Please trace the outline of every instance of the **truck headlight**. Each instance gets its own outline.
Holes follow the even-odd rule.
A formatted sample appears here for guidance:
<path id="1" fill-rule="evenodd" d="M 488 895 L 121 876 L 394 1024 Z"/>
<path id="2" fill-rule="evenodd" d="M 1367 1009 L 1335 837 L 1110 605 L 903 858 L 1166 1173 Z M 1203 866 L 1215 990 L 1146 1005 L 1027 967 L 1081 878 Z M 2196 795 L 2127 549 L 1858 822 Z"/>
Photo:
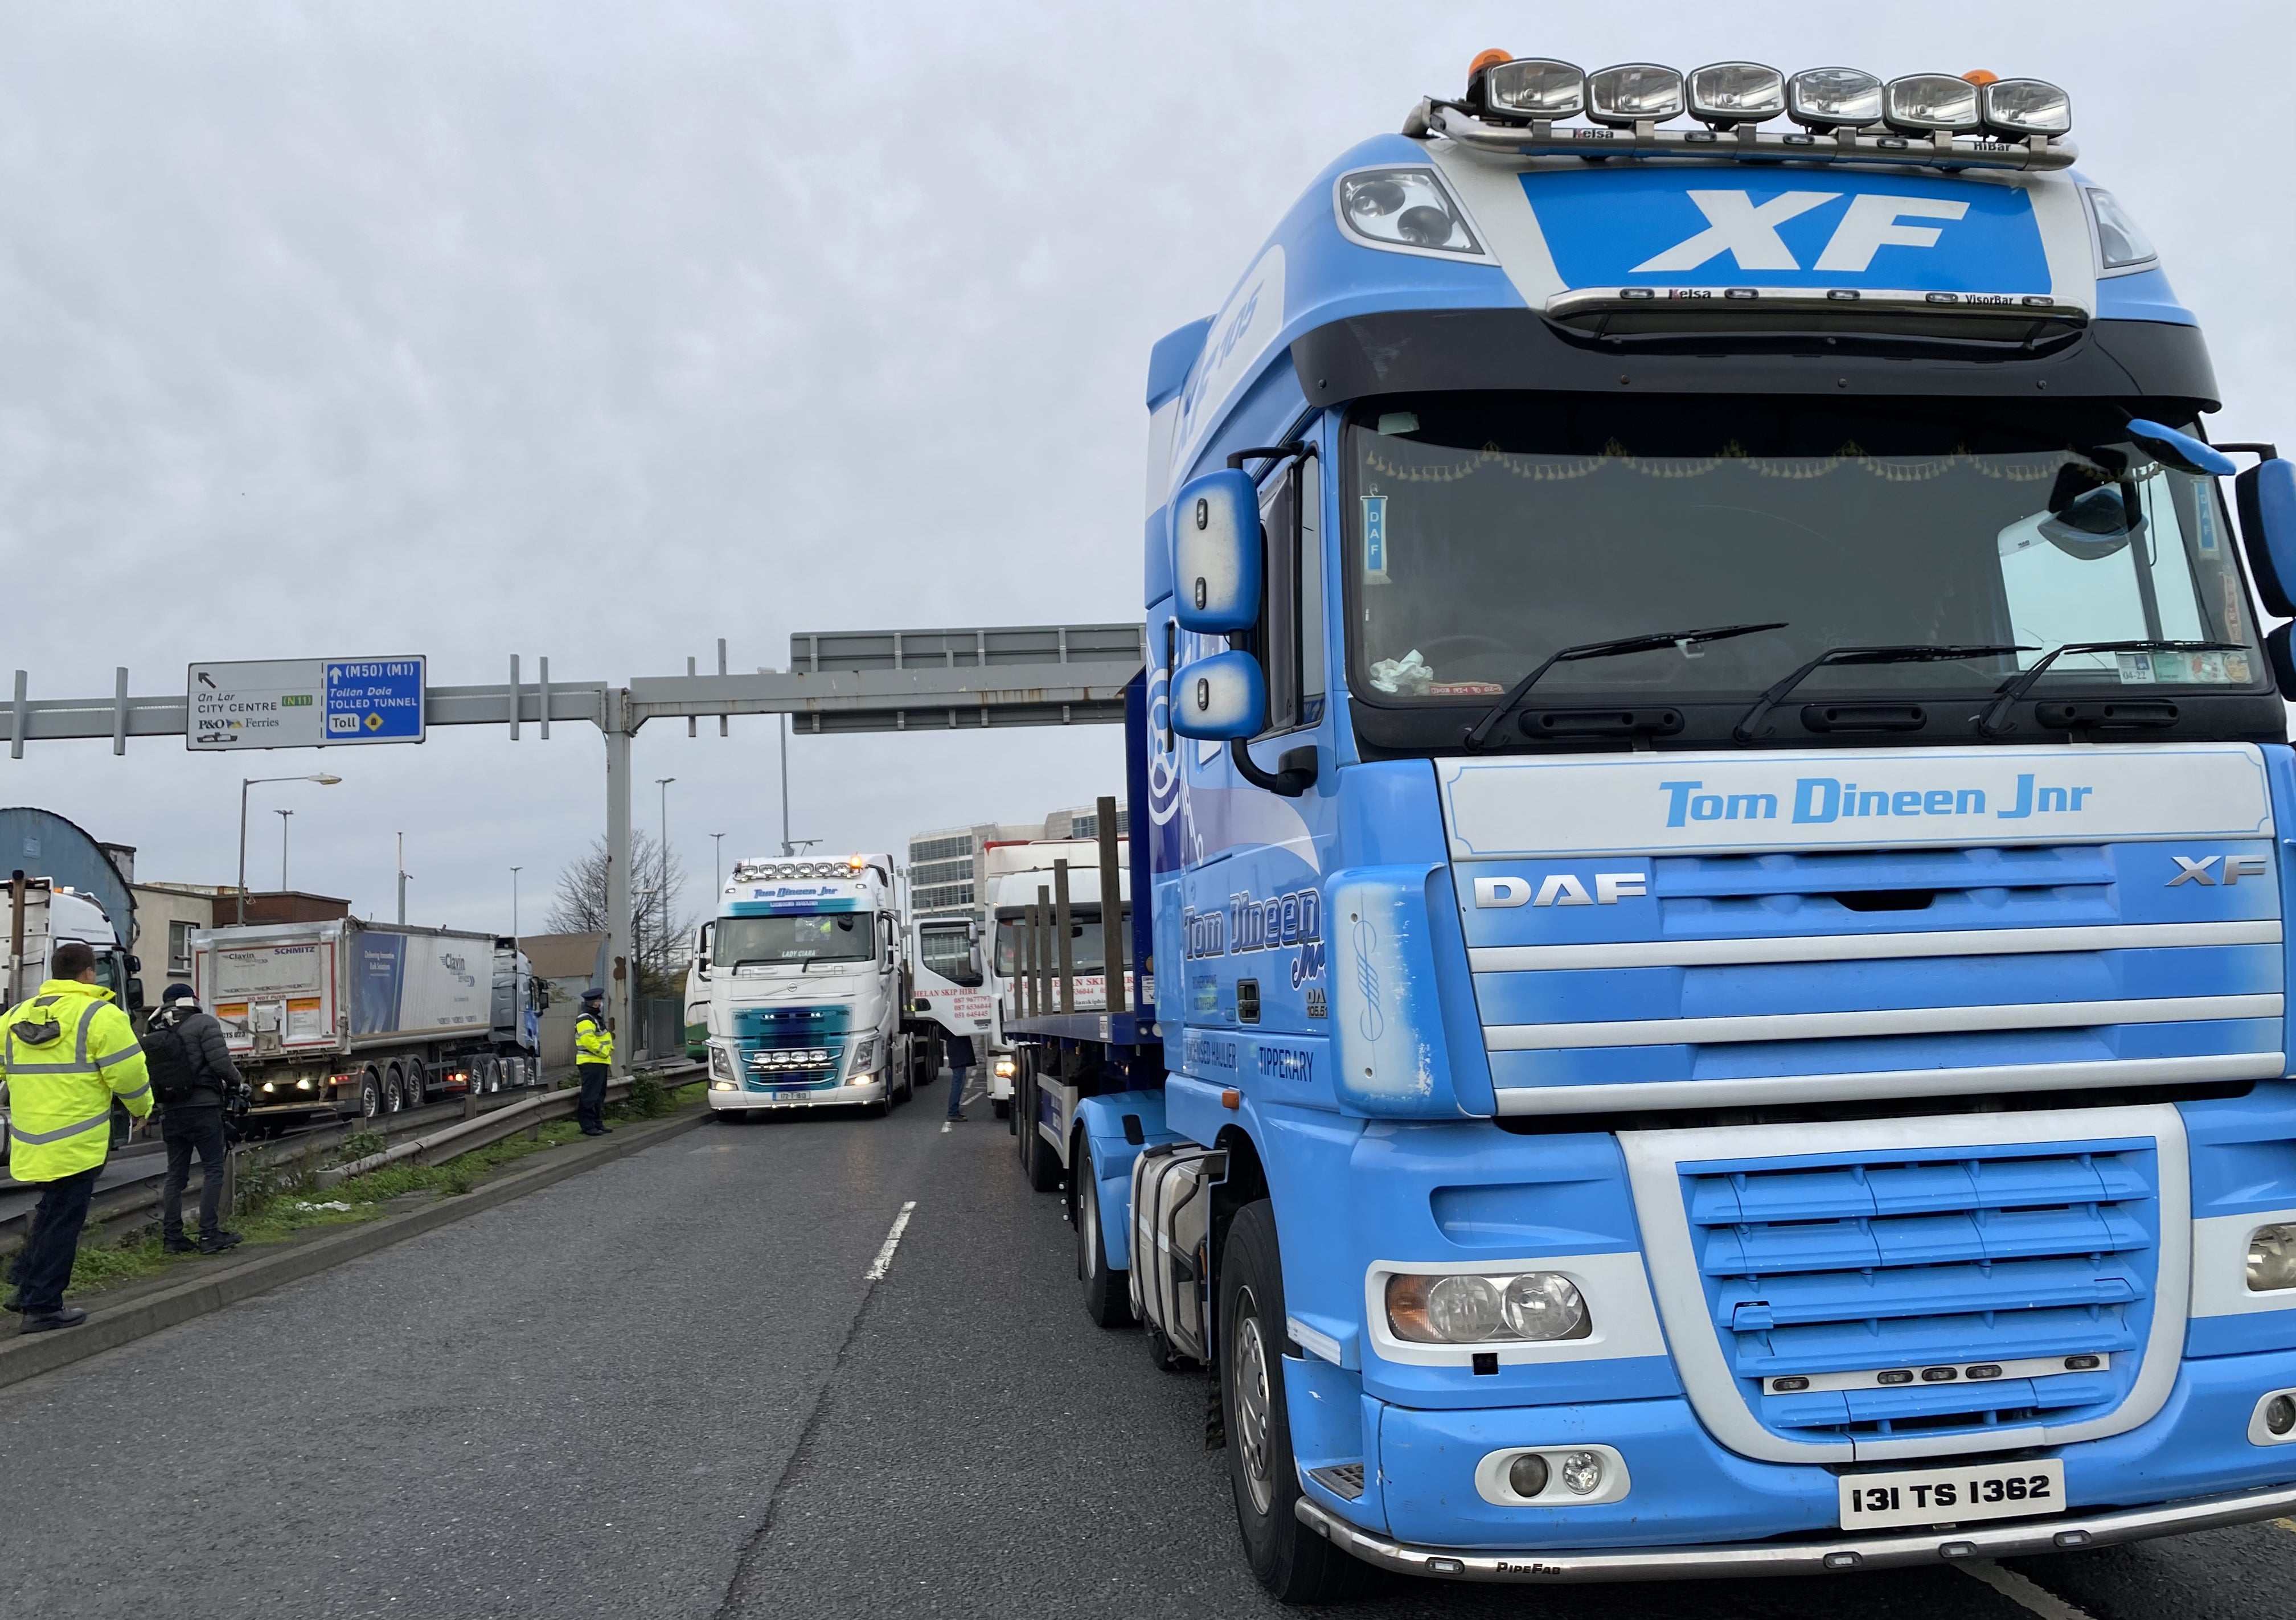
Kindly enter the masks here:
<path id="1" fill-rule="evenodd" d="M 1398 168 L 1361 171 L 1343 176 L 1339 184 L 1339 213 L 1347 231 L 1369 246 L 1481 256 L 1483 251 L 1432 168 Z"/>
<path id="2" fill-rule="evenodd" d="M 2250 1236 L 2245 1283 L 2251 1292 L 2264 1292 L 2296 1288 L 2296 1224 L 2282 1223 L 2259 1227 Z"/>
<path id="3" fill-rule="evenodd" d="M 879 1049 L 879 1037 L 873 1035 L 861 1039 L 853 1047 L 848 1070 L 849 1074 L 857 1075 L 865 1074 L 876 1067 Z"/>
<path id="4" fill-rule="evenodd" d="M 1018 1071 L 1015 1060 L 1010 1057 L 1000 1057 L 995 1060 L 994 1072 L 996 1077 L 1004 1079 L 1014 1078 Z"/>
<path id="5" fill-rule="evenodd" d="M 1554 1272 L 1529 1272 L 1513 1275 L 1394 1273 L 1386 1280 L 1385 1304 L 1390 1327 L 1398 1338 L 1417 1343 L 1549 1342 L 1587 1338 L 1592 1318 L 1578 1288 L 1568 1277 Z"/>
<path id="6" fill-rule="evenodd" d="M 734 1077 L 734 1070 L 732 1057 L 724 1048 L 713 1044 L 709 1047 L 709 1060 L 711 1075 L 718 1079 L 731 1082 Z"/>

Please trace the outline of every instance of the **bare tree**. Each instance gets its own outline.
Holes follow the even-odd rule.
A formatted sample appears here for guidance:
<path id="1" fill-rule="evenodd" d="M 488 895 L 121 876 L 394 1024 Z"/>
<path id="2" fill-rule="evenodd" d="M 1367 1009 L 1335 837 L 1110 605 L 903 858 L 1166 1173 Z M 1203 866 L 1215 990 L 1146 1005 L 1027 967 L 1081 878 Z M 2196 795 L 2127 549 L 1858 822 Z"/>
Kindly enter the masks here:
<path id="1" fill-rule="evenodd" d="M 641 830 L 632 828 L 631 916 L 643 994 L 679 994 L 695 921 L 693 914 L 678 903 L 685 879 L 681 860 Z M 546 926 L 560 933 L 607 930 L 609 855 L 602 836 L 586 854 L 562 869 Z"/>

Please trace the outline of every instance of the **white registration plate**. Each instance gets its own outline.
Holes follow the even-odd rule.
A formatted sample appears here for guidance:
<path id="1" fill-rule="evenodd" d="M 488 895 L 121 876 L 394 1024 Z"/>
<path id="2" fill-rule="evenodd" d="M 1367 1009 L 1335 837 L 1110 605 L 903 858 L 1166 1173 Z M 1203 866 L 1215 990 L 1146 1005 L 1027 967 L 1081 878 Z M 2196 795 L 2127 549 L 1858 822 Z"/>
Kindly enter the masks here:
<path id="1" fill-rule="evenodd" d="M 2062 1461 L 2052 1460 L 1987 1463 L 1845 1476 L 1839 1478 L 1840 1523 L 1846 1531 L 1970 1522 L 2062 1512 L 2064 1509 Z"/>
<path id="2" fill-rule="evenodd" d="M 789 1102 L 803 1102 L 808 1100 L 812 1094 L 808 1089 L 778 1089 L 772 1093 L 773 1100 L 777 1103 Z"/>

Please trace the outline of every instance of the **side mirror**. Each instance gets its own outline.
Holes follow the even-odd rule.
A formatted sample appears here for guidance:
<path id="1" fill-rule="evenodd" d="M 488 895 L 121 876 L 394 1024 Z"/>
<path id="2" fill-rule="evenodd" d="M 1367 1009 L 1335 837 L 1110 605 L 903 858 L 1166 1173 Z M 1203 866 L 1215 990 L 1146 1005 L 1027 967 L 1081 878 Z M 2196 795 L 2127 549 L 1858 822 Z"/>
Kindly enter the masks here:
<path id="1" fill-rule="evenodd" d="M 139 955 L 129 953 L 127 958 L 127 970 L 131 975 L 140 974 L 142 966 Z"/>
<path id="2" fill-rule="evenodd" d="M 2275 457 L 2239 474 L 2234 484 L 2235 502 L 2248 559 L 2266 611 L 2279 618 L 2296 617 L 2296 602 L 2292 602 L 2290 585 L 2296 585 L 2296 463 Z"/>
<path id="3" fill-rule="evenodd" d="M 1250 479 L 1240 470 L 1222 470 L 1185 484 L 1170 506 L 1177 623 L 1186 631 L 1207 634 L 1236 632 L 1250 628 L 1259 620 L 1263 588 L 1263 547 L 1256 491 Z"/>
<path id="4" fill-rule="evenodd" d="M 127 986 L 127 1007 L 131 1011 L 139 1010 L 144 1006 L 144 990 L 143 982 L 140 978 L 130 978 Z"/>
<path id="5" fill-rule="evenodd" d="M 1247 652 L 1231 650 L 1185 666 L 1173 679 L 1171 701 L 1172 726 L 1178 734 L 1194 739 L 1214 740 L 1249 739 L 1265 728 L 1267 704 L 1265 677 L 1258 659 Z"/>
<path id="6" fill-rule="evenodd" d="M 2224 477 L 2233 476 L 2237 470 L 2236 464 L 2220 450 L 2195 438 L 2147 419 L 2134 419 L 2128 425 L 2128 433 L 2136 444 L 2166 465 L 2188 473 Z"/>

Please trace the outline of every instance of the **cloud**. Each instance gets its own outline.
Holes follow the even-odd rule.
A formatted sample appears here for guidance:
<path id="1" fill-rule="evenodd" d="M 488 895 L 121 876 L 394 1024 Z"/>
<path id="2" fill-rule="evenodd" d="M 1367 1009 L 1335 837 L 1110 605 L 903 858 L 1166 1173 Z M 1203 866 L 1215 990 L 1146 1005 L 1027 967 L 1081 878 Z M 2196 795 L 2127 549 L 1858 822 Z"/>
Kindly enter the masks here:
<path id="1" fill-rule="evenodd" d="M 1884 72 L 1984 64 L 2067 83 L 2092 173 L 2118 190 L 2162 246 L 2178 289 L 2215 331 L 2227 432 L 2296 443 L 2284 388 L 2296 345 L 2279 299 L 2292 226 L 2226 151 L 2260 151 L 2291 110 L 2284 75 L 2219 118 L 2189 113 L 2226 60 L 2277 61 L 2296 40 L 2280 8 L 2222 7 L 2211 29 L 2164 33 L 2135 4 L 2093 6 L 2083 29 L 1972 4 L 1881 18 L 1822 8 L 1656 6 L 1629 27 L 1500 5 L 1157 6 L 248 5 L 10 7 L 0 95 L 0 554 L 12 588 L 7 650 L 40 696 L 102 693 L 125 663 L 139 692 L 174 690 L 191 659 L 428 652 L 437 682 L 498 681 L 513 650 L 583 680 L 672 671 L 727 636 L 738 667 L 782 663 L 795 629 L 1125 619 L 1138 611 L 1142 372 L 1155 337 L 1218 307 L 1268 227 L 1330 157 L 1456 80 L 1473 50 L 1494 42 L 1598 61 L 1646 55 L 1859 61 Z M 565 725 L 549 744 L 442 730 L 425 747 L 328 755 L 345 786 L 258 791 L 296 810 L 292 880 L 389 914 L 394 831 L 406 829 L 419 920 L 506 927 L 511 863 L 532 896 L 602 823 L 603 755 L 594 732 Z M 1101 731 L 796 740 L 791 749 L 795 831 L 847 847 L 897 848 L 919 827 L 1030 817 L 1122 787 L 1118 737 Z M 115 760 L 102 745 L 44 745 L 6 769 L 0 799 L 44 804 L 143 851 L 147 875 L 227 882 L 235 859 L 238 768 L 146 741 Z M 709 831 L 749 852 L 779 839 L 773 726 L 749 720 L 728 743 L 656 724 L 637 742 L 640 779 L 673 775 L 670 827 L 691 871 L 709 871 Z"/>

